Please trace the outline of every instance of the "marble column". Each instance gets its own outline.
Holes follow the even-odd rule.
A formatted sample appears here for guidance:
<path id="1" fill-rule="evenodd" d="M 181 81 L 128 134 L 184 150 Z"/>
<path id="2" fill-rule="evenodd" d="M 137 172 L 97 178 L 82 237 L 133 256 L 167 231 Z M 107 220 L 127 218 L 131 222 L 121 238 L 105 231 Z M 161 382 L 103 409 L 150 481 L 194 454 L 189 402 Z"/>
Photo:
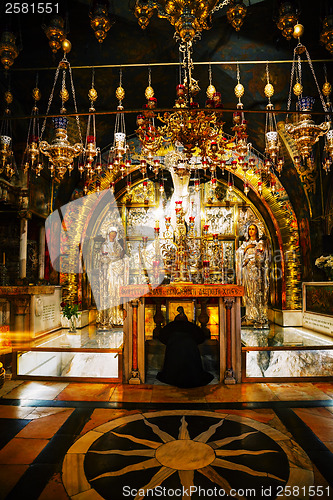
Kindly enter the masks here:
<path id="1" fill-rule="evenodd" d="M 138 364 L 138 308 L 140 300 L 136 299 L 130 302 L 132 309 L 132 364 L 131 377 L 129 380 L 129 384 L 139 384 L 141 383 L 139 375 Z"/>
<path id="2" fill-rule="evenodd" d="M 232 363 L 232 340 L 231 317 L 231 312 L 233 305 L 235 301 L 234 297 L 224 297 L 224 301 L 226 313 L 226 368 L 224 380 L 224 384 L 235 384 L 236 380 L 234 374 Z"/>
<path id="3" fill-rule="evenodd" d="M 44 279 L 45 269 L 45 226 L 41 226 L 40 228 L 39 241 L 39 279 L 42 280 Z"/>
<path id="4" fill-rule="evenodd" d="M 28 219 L 26 218 L 22 218 L 20 222 L 20 248 L 19 257 L 20 263 L 19 272 L 19 276 L 21 279 L 26 278 L 27 255 L 27 246 L 28 224 Z"/>

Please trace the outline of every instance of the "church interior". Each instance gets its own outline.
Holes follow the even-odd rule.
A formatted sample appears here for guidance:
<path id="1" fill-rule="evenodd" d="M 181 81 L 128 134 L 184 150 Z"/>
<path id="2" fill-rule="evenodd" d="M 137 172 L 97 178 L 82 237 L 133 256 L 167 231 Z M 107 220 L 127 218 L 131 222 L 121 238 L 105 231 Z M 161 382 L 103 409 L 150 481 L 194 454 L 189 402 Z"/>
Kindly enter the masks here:
<path id="1" fill-rule="evenodd" d="M 0 499 L 12 500 L 182 498 L 331 498 L 333 494 L 333 142 L 332 101 L 333 8 L 330 1 L 272 0 L 66 0 L 47 2 L 1 2 L 0 26 Z"/>

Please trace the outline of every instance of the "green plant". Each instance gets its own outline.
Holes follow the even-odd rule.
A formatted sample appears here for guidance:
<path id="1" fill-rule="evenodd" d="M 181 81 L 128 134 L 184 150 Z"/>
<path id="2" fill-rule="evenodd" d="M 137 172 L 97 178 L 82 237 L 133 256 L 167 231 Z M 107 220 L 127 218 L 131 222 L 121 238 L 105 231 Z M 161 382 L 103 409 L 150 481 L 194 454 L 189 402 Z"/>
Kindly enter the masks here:
<path id="1" fill-rule="evenodd" d="M 74 303 L 69 303 L 63 302 L 60 304 L 62 308 L 62 315 L 69 320 L 73 317 L 78 318 L 79 301 L 74 301 Z"/>

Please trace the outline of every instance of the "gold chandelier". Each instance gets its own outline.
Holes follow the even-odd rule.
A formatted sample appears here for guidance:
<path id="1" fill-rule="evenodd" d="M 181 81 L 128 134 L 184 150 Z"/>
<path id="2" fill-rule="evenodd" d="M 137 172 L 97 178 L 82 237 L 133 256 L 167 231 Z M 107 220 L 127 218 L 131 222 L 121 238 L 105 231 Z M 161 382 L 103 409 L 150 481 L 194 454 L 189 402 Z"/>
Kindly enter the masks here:
<path id="1" fill-rule="evenodd" d="M 220 3 L 219 0 L 209 0 L 205 1 L 197 0 L 136 0 L 134 9 L 134 13 L 138 20 L 140 26 L 143 30 L 147 27 L 155 9 L 157 10 L 158 17 L 168 19 L 170 23 L 174 26 L 177 36 L 184 42 L 191 42 L 195 36 L 204 30 L 210 29 L 210 18 L 213 12 L 218 9 L 229 3 L 229 0 L 224 0 Z"/>
<path id="2" fill-rule="evenodd" d="M 142 145 L 142 167 L 145 162 L 152 165 L 156 175 L 159 169 L 159 163 L 154 157 L 163 143 L 171 144 L 182 147 L 182 159 L 175 163 L 174 168 L 178 174 L 182 175 L 191 168 L 198 168 L 199 163 L 190 160 L 195 156 L 199 156 L 203 159 L 200 168 L 209 168 L 212 172 L 220 162 L 223 151 L 223 123 L 220 119 L 222 115 L 213 110 L 221 107 L 220 93 L 217 92 L 211 82 L 207 90 L 207 97 L 213 97 L 206 102 L 208 107 L 203 110 L 198 109 L 199 105 L 193 98 L 200 89 L 197 81 L 192 78 L 193 63 L 191 57 L 191 44 L 187 43 L 180 47 L 183 52 L 183 66 L 186 72 L 184 83 L 178 85 L 176 91 L 175 112 L 165 112 L 163 116 L 156 117 L 164 124 L 159 127 L 155 126 L 155 116 L 154 109 L 156 102 L 155 97 L 150 97 L 143 113 L 137 117 L 138 128 L 136 132 Z M 146 90 L 146 95 L 151 96 L 151 90 L 147 94 L 147 89 L 152 89 L 149 84 Z"/>
<path id="3" fill-rule="evenodd" d="M 296 105 L 296 114 L 294 119 L 294 123 L 288 123 L 288 114 L 286 121 L 285 129 L 295 142 L 296 147 L 299 153 L 300 157 L 295 159 L 295 163 L 300 163 L 301 159 L 311 165 L 311 159 L 312 149 L 315 143 L 318 142 L 319 138 L 327 133 L 330 128 L 330 122 L 327 118 L 327 120 L 318 125 L 311 119 L 311 114 L 309 114 L 313 107 L 315 100 L 313 97 L 303 97 L 302 73 L 301 54 L 305 53 L 318 91 L 324 112 L 327 113 L 328 110 L 321 91 L 319 87 L 310 56 L 305 46 L 299 42 L 294 51 L 292 67 L 288 102 L 286 111 L 290 111 L 292 89 L 294 94 L 298 99 Z M 294 74 L 296 82 L 293 87 L 293 80 Z"/>
<path id="4" fill-rule="evenodd" d="M 77 114 L 77 108 L 75 96 L 75 92 L 70 64 L 66 57 L 66 51 L 57 68 L 46 114 L 48 116 L 53 97 L 54 91 L 60 71 L 62 69 L 62 82 L 60 94 L 61 102 L 60 115 L 66 115 L 65 103 L 69 98 L 69 93 L 66 87 L 66 70 L 68 70 L 70 81 L 72 94 L 76 116 L 76 121 L 80 142 L 73 144 L 69 142 L 67 133 L 68 119 L 64 116 L 52 117 L 52 121 L 55 132 L 55 138 L 49 143 L 45 140 L 39 142 L 39 148 L 41 153 L 49 158 L 49 169 L 52 176 L 56 175 L 57 177 L 62 178 L 68 170 L 69 175 L 74 167 L 74 159 L 80 155 L 83 151 L 83 145 L 79 118 Z M 42 137 L 46 124 L 46 117 L 41 132 Z"/>

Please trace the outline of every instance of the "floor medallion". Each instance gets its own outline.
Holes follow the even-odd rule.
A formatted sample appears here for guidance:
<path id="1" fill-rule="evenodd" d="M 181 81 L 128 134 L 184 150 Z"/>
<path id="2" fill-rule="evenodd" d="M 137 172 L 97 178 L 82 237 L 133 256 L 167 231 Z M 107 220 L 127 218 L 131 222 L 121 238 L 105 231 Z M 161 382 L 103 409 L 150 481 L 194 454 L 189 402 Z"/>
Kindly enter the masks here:
<path id="1" fill-rule="evenodd" d="M 281 498 L 290 491 L 296 496 L 307 498 L 307 487 L 314 483 L 311 464 L 306 454 L 290 437 L 269 426 L 251 419 L 225 413 L 190 410 L 171 410 L 136 414 L 113 420 L 94 429 L 83 436 L 69 449 L 63 464 L 63 481 L 68 494 L 73 499 L 107 499 L 113 500 L 149 498 L 220 498 L 231 496 L 236 499 L 259 498 Z"/>

